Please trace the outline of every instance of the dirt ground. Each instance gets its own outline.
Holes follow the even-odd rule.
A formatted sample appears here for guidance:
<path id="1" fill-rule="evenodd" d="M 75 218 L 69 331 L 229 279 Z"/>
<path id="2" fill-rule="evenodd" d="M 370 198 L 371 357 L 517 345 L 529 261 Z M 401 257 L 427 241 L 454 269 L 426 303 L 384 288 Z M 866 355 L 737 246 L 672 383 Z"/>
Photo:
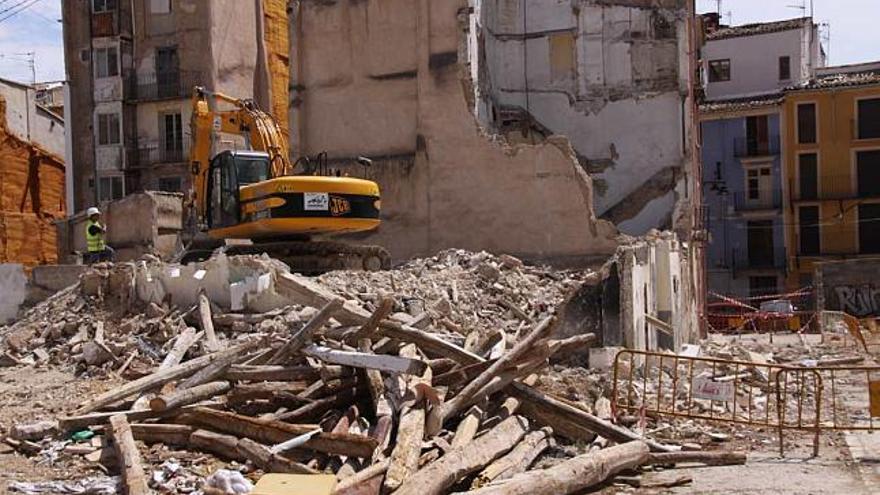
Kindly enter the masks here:
<path id="1" fill-rule="evenodd" d="M 700 435 L 685 440 L 701 444 L 705 449 L 744 450 L 749 454 L 748 464 L 742 466 L 658 468 L 641 476 L 639 489 L 616 480 L 595 491 L 601 493 L 682 494 L 686 493 L 749 494 L 859 494 L 880 493 L 880 433 L 856 432 L 825 432 L 820 436 L 820 457 L 812 458 L 813 435 L 807 433 L 785 432 L 785 458 L 779 457 L 777 432 L 773 430 L 716 424 L 709 429 L 728 434 L 728 440 L 720 442 Z M 0 430 L 6 431 L 15 423 L 55 418 L 72 412 L 81 400 L 121 383 L 112 377 L 76 377 L 73 369 L 16 367 L 0 369 Z M 0 443 L 0 494 L 9 493 L 7 484 L 11 481 L 71 480 L 106 473 L 100 464 L 89 462 L 79 456 L 61 453 L 54 464 L 45 453 L 27 458 Z M 154 470 L 167 459 L 176 459 L 194 476 L 204 476 L 224 464 L 212 457 L 195 453 L 174 451 L 166 447 L 142 447 L 142 454 Z M 658 432 L 656 438 L 683 441 L 679 428 L 672 432 Z M 692 480 L 680 486 L 668 488 L 660 485 L 688 478 Z M 774 346 L 791 345 L 786 339 L 777 337 Z"/>

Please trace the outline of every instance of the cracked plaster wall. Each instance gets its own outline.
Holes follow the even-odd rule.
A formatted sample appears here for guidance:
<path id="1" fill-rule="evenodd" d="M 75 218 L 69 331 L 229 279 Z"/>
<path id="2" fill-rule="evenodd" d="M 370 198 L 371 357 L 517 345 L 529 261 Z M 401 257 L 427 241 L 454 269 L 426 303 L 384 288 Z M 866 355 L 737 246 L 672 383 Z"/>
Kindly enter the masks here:
<path id="1" fill-rule="evenodd" d="M 663 1 L 611 0 L 476 0 L 474 14 L 475 34 L 471 47 L 485 64 L 485 69 L 472 71 L 481 77 L 477 89 L 476 111 L 482 123 L 496 128 L 501 107 L 525 108 L 541 126 L 570 138 L 583 166 L 597 182 L 594 207 L 601 217 L 623 202 L 635 201 L 609 218 L 625 233 L 639 235 L 654 227 L 672 227 L 676 202 L 684 192 L 683 176 L 688 160 L 686 151 L 687 76 L 686 2 L 678 0 Z M 656 187 L 642 187 L 647 179 L 669 167 L 682 170 L 675 181 Z M 628 211 L 621 219 L 620 211 Z"/>
<path id="2" fill-rule="evenodd" d="M 565 263 L 601 259 L 614 252 L 616 231 L 611 223 L 596 220 L 593 212 L 592 180 L 579 165 L 567 139 L 554 137 L 536 145 L 510 145 L 482 131 L 471 112 L 473 93 L 467 68 L 467 1 L 389 0 L 345 1 L 303 0 L 294 4 L 291 26 L 291 147 L 294 155 L 310 155 L 327 150 L 332 166 L 377 180 L 382 190 L 382 227 L 358 240 L 386 246 L 396 259 L 429 254 L 445 248 L 482 249 Z M 373 158 L 373 166 L 367 171 L 352 163 L 359 154 Z"/>

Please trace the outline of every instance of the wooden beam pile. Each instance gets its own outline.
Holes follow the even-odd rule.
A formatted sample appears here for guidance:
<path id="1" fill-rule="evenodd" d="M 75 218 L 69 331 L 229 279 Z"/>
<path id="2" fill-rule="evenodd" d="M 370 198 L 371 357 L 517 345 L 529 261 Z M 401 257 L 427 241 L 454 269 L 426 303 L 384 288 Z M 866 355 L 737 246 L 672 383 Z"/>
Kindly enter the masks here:
<path id="1" fill-rule="evenodd" d="M 472 489 L 480 493 L 572 493 L 602 481 L 615 473 L 648 462 L 649 452 L 664 453 L 673 450 L 534 388 L 536 377 L 554 355 L 590 343 L 589 334 L 566 340 L 553 340 L 554 316 L 547 316 L 524 330 L 510 348 L 499 354 L 497 344 L 471 351 L 434 333 L 387 318 L 394 301 L 384 298 L 372 312 L 327 290 L 313 280 L 281 273 L 277 282 L 293 303 L 319 308 L 304 325 L 294 325 L 285 333 L 253 333 L 233 343 L 219 339 L 210 324 L 254 317 L 250 315 L 212 315 L 204 295 L 199 306 L 208 354 L 183 359 L 195 336 L 194 331 L 179 335 L 180 342 L 152 373 L 84 401 L 76 415 L 59 419 L 59 429 L 70 431 L 110 424 L 130 494 L 145 489 L 133 440 L 172 445 L 249 463 L 267 472 L 306 474 L 333 472 L 339 481 L 335 494 L 439 494 Z M 542 453 L 561 442 L 591 442 L 598 436 L 621 445 L 577 457 L 546 470 L 529 470 Z"/>

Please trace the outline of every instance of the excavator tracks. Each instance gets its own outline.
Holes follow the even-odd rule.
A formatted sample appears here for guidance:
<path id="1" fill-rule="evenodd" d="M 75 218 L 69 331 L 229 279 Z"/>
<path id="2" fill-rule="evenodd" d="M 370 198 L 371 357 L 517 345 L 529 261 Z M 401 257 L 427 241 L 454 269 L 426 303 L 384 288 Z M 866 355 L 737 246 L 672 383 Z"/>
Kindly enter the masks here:
<path id="1" fill-rule="evenodd" d="M 391 257 L 389 252 L 380 246 L 370 245 L 357 245 L 331 241 L 278 241 L 272 242 L 255 243 L 251 245 L 235 245 L 226 247 L 225 252 L 229 255 L 260 254 L 265 253 L 284 262 L 295 272 L 307 274 L 319 274 L 335 270 L 355 270 L 374 271 L 391 269 Z"/>

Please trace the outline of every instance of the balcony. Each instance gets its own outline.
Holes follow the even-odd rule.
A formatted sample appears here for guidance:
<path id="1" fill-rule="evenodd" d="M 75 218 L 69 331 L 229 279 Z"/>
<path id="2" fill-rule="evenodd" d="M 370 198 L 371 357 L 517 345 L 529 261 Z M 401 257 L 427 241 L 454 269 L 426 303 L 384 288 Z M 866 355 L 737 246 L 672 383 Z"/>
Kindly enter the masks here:
<path id="1" fill-rule="evenodd" d="M 772 191 L 759 191 L 759 198 L 749 198 L 747 192 L 738 192 L 734 194 L 734 208 L 737 213 L 752 213 L 776 211 L 781 211 L 782 207 L 782 192 L 779 188 Z"/>
<path id="2" fill-rule="evenodd" d="M 110 37 L 126 35 L 131 35 L 132 29 L 131 16 L 129 12 L 122 12 L 117 8 L 98 12 L 93 12 L 91 16 L 91 33 L 92 37 Z"/>
<path id="3" fill-rule="evenodd" d="M 132 77 L 132 99 L 139 101 L 145 101 L 169 99 L 187 98 L 192 95 L 193 87 L 203 84 L 202 73 L 197 71 L 172 71 L 139 75 Z"/>
<path id="4" fill-rule="evenodd" d="M 750 270 L 784 270 L 786 267 L 786 256 L 784 248 L 776 248 L 772 252 L 762 253 L 754 253 L 750 254 L 747 249 L 738 249 L 734 248 L 730 254 L 731 260 L 731 266 L 734 273 Z"/>
<path id="5" fill-rule="evenodd" d="M 771 136 L 766 140 L 759 140 L 752 138 L 741 137 L 734 139 L 734 156 L 737 158 L 747 158 L 770 157 L 779 155 L 780 151 L 780 139 L 778 135 Z"/>
<path id="6" fill-rule="evenodd" d="M 817 184 L 801 184 L 792 178 L 789 184 L 792 201 L 803 202 L 829 200 L 846 200 L 880 198 L 880 180 L 873 173 L 870 177 L 866 176 L 861 181 L 851 175 L 835 175 L 819 177 Z"/>
<path id="7" fill-rule="evenodd" d="M 179 146 L 171 147 L 165 147 L 163 143 L 140 143 L 140 146 L 136 148 L 130 148 L 129 157 L 129 164 L 134 167 L 143 168 L 163 164 L 174 164 L 187 162 L 189 158 L 190 143 L 188 139 L 183 139 Z"/>

